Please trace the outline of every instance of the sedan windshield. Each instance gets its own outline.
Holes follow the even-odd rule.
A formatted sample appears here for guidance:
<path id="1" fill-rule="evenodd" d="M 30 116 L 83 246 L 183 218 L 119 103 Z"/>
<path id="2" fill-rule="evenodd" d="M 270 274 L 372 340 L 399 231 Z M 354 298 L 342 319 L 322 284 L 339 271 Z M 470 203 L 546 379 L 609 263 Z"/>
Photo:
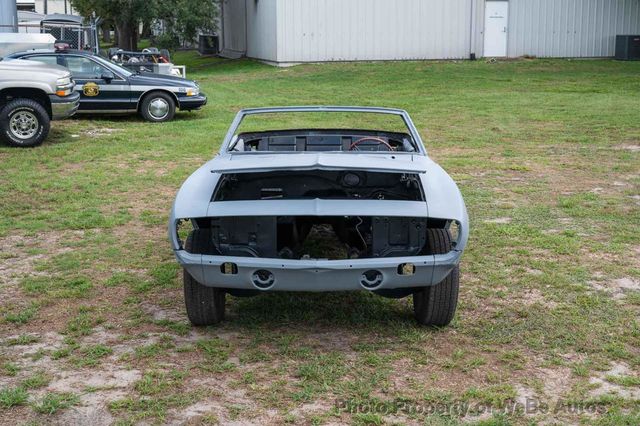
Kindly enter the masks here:
<path id="1" fill-rule="evenodd" d="M 113 69 L 120 74 L 126 77 L 133 75 L 133 73 L 129 70 L 111 61 L 109 61 L 99 56 L 94 56 L 94 59 L 98 62 L 112 69 Z"/>

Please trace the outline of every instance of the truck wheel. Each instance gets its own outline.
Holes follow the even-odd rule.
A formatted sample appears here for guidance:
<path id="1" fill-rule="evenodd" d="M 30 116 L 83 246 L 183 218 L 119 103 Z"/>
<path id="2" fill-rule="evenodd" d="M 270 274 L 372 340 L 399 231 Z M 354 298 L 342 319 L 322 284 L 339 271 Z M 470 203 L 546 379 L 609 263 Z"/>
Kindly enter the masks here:
<path id="1" fill-rule="evenodd" d="M 204 286 L 198 282 L 188 273 L 186 269 L 183 269 L 183 279 L 185 303 L 188 317 L 191 323 L 195 326 L 204 326 L 216 324 L 224 320 L 226 292 L 222 289 Z M 185 250 L 197 253 L 209 253 L 211 242 L 201 230 L 195 229 L 188 237 L 185 243 Z"/>
<path id="2" fill-rule="evenodd" d="M 171 120 L 174 116 L 176 107 L 175 101 L 170 94 L 162 92 L 153 92 L 147 95 L 146 95 L 142 102 L 140 112 L 144 119 L 151 122 L 163 122 Z"/>
<path id="3" fill-rule="evenodd" d="M 459 290 L 459 267 L 457 264 L 454 269 L 439 283 L 435 285 L 421 288 L 413 294 L 414 314 L 417 322 L 423 325 L 438 326 L 445 326 L 449 324 L 453 318 L 456 310 Z M 451 237 L 448 230 L 431 228 L 427 230 L 428 243 L 428 254 L 443 254 L 451 251 Z"/>
<path id="4" fill-rule="evenodd" d="M 48 135 L 50 127 L 50 119 L 48 114 L 42 105 L 33 100 L 24 98 L 20 98 L 10 101 L 0 112 L 0 134 L 2 139 L 6 141 L 9 145 L 17 147 L 33 147 L 41 144 Z"/>

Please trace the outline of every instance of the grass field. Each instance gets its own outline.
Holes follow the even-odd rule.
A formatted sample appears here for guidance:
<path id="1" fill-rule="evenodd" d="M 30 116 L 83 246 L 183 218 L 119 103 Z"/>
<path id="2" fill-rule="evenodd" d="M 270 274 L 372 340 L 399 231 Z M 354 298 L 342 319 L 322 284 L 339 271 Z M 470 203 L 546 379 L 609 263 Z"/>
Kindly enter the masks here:
<path id="1" fill-rule="evenodd" d="M 178 114 L 173 122 L 156 126 L 136 117 L 80 118 L 54 123 L 49 139 L 38 149 L 0 148 L 0 424 L 220 423 L 253 424 L 454 424 L 465 421 L 486 424 L 527 424 L 545 421 L 640 425 L 640 63 L 602 61 L 530 60 L 499 62 L 416 62 L 306 65 L 280 69 L 249 61 L 218 61 L 180 52 L 175 62 L 188 64 L 189 77 L 197 79 L 210 99 L 203 111 Z M 408 109 L 430 152 L 456 179 L 467 202 L 472 229 L 467 251 L 463 257 L 459 311 L 451 326 L 443 329 L 420 328 L 414 324 L 409 300 L 387 300 L 363 293 L 327 294 L 275 294 L 246 299 L 228 298 L 228 319 L 218 328 L 194 329 L 186 321 L 178 269 L 166 238 L 166 221 L 173 198 L 182 181 L 217 150 L 226 129 L 238 108 L 298 104 L 378 105 Z M 527 399 L 546 405 L 537 410 L 521 410 Z"/>

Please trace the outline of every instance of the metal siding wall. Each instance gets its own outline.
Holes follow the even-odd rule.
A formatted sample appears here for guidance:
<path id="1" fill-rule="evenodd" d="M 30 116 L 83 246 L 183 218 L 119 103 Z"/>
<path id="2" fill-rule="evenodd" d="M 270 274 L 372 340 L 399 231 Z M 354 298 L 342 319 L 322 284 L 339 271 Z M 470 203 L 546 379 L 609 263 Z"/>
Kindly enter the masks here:
<path id="1" fill-rule="evenodd" d="M 0 0 L 0 33 L 4 32 L 8 33 L 17 32 L 17 26 L 18 22 L 17 15 L 17 6 L 15 0 Z"/>
<path id="2" fill-rule="evenodd" d="M 276 61 L 277 57 L 277 0 L 261 0 L 257 1 L 251 0 L 246 0 L 247 56 L 269 61 Z"/>
<path id="3" fill-rule="evenodd" d="M 477 0 L 277 0 L 277 22 L 278 26 L 277 49 L 277 62 L 288 62 L 363 60 L 439 59 L 458 58 L 468 58 L 471 47 L 471 2 Z"/>
<path id="4" fill-rule="evenodd" d="M 223 29 L 223 48 L 242 53 L 246 52 L 247 44 L 246 35 L 246 5 L 244 0 L 240 1 L 236 0 L 223 0 L 222 9 L 222 18 L 224 22 Z"/>
<path id="5" fill-rule="evenodd" d="M 515 57 L 526 55 L 541 57 L 606 57 L 614 55 L 616 34 L 640 34 L 640 0 L 510 0 L 508 47 L 508 56 Z"/>

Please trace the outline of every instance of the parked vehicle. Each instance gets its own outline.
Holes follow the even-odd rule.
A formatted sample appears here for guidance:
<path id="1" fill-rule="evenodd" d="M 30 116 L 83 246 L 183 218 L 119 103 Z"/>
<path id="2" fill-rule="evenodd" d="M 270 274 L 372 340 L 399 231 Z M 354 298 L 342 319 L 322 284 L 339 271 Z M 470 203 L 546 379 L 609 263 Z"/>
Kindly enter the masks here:
<path id="1" fill-rule="evenodd" d="M 53 65 L 48 65 L 38 62 L 0 59 L 0 138 L 10 145 L 21 147 L 31 147 L 41 144 L 48 134 L 50 127 L 50 120 L 62 119 L 73 115 L 78 108 L 80 95 L 74 91 L 75 84 L 69 71 L 61 67 Z"/>
<path id="2" fill-rule="evenodd" d="M 174 116 L 176 109 L 185 110 L 197 110 L 206 104 L 207 98 L 200 90 L 198 85 L 193 81 L 177 77 L 147 73 L 135 73 L 92 53 L 74 50 L 56 50 L 54 51 L 30 51 L 15 53 L 8 57 L 16 59 L 25 59 L 63 66 L 70 70 L 77 84 L 76 90 L 80 92 L 80 105 L 78 113 L 104 114 L 139 113 L 145 120 L 153 122 L 163 122 L 171 120 Z"/>
<path id="3" fill-rule="evenodd" d="M 184 293 L 188 317 L 194 325 L 211 325 L 223 320 L 226 294 L 245 296 L 267 291 L 325 291 L 366 290 L 386 297 L 399 298 L 413 295 L 415 317 L 420 324 L 443 326 L 452 320 L 457 305 L 459 282 L 459 262 L 468 239 L 469 227 L 465 203 L 455 183 L 445 171 L 428 157 L 420 137 L 408 114 L 403 110 L 356 107 L 286 107 L 242 110 L 238 113 L 229 130 L 218 155 L 194 172 L 184 183 L 176 196 L 169 222 L 169 238 L 176 257 L 184 271 Z M 252 122 L 250 131 L 238 130 L 245 119 Z M 386 130 L 388 120 L 397 120 L 394 130 Z M 311 119 L 305 125 L 299 117 L 303 112 Z M 346 125 L 347 119 L 359 126 Z"/>
<path id="4" fill-rule="evenodd" d="M 0 33 L 0 57 L 4 57 L 15 52 L 28 50 L 41 49 L 53 49 L 55 45 L 55 38 L 49 34 L 34 34 L 12 33 Z"/>
<path id="5" fill-rule="evenodd" d="M 173 64 L 170 59 L 170 52 L 166 49 L 159 49 L 152 47 L 138 51 L 127 51 L 117 48 L 110 48 L 106 56 L 113 62 L 133 72 L 147 72 L 164 75 L 170 75 L 178 77 L 186 78 L 186 67 Z"/>

